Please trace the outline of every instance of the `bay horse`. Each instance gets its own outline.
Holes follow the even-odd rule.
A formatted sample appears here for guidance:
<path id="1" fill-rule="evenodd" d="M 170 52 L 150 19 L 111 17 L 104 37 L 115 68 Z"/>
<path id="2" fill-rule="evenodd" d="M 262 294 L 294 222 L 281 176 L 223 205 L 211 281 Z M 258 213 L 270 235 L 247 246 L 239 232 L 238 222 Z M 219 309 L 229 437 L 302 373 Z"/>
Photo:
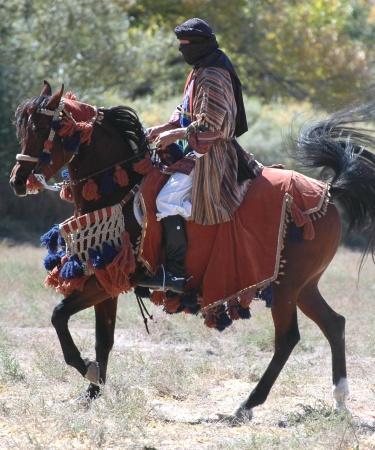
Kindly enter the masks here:
<path id="1" fill-rule="evenodd" d="M 50 85 L 45 80 L 41 95 L 23 102 L 17 109 L 15 122 L 22 149 L 10 177 L 10 184 L 17 196 L 25 196 L 29 191 L 36 193 L 48 187 L 47 182 L 66 164 L 69 172 L 69 181 L 65 183 L 66 195 L 74 202 L 75 218 L 120 203 L 131 245 L 136 246 L 141 234 L 141 227 L 135 215 L 133 194 L 143 177 L 141 166 L 150 163 L 150 151 L 144 130 L 135 111 L 128 107 L 121 106 L 97 109 L 77 101 L 71 95 L 63 97 L 63 87 L 53 95 Z M 332 373 L 334 409 L 344 409 L 348 388 L 345 354 L 345 318 L 330 307 L 320 293 L 318 283 L 337 251 L 340 242 L 342 225 L 339 213 L 334 203 L 329 202 L 325 215 L 314 223 L 315 238 L 298 244 L 285 239 L 283 254 L 287 262 L 282 284 L 274 284 L 274 301 L 272 312 L 275 333 L 273 357 L 263 376 L 247 398 L 229 418 L 236 420 L 246 416 L 251 418 L 253 408 L 264 403 L 272 387 L 300 337 L 297 319 L 297 307 L 320 328 L 329 343 L 332 354 Z M 375 159 L 371 151 L 375 146 L 375 139 L 370 132 L 358 127 L 357 123 L 369 121 L 374 118 L 374 103 L 338 113 L 302 130 L 291 147 L 291 155 L 304 166 L 331 169 L 331 193 L 342 205 L 348 217 L 350 228 L 369 225 L 369 242 L 365 253 L 374 256 L 375 222 Z M 102 287 L 103 280 L 88 274 L 84 285 L 68 294 L 53 310 L 52 318 L 66 363 L 74 368 L 90 382 L 82 397 L 90 401 L 98 397 L 102 385 L 106 382 L 108 358 L 114 342 L 117 302 L 117 295 L 111 295 Z M 84 359 L 73 341 L 67 323 L 71 316 L 89 307 L 94 307 L 96 324 L 95 361 Z M 102 180 L 106 170 L 113 170 L 126 170 L 128 179 L 113 191 L 103 189 L 102 195 L 84 192 L 88 179 Z M 136 260 L 129 276 L 129 289 L 137 287 L 137 283 L 145 274 L 145 268 Z M 71 133 L 61 133 L 61 124 L 74 127 Z"/>

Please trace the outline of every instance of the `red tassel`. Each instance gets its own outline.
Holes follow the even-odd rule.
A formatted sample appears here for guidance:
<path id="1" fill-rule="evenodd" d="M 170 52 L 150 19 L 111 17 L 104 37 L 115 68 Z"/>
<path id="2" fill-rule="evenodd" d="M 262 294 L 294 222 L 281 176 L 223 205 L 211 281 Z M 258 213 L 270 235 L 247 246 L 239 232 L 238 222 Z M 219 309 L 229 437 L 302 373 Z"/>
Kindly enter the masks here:
<path id="1" fill-rule="evenodd" d="M 89 201 L 95 201 L 99 199 L 100 195 L 98 191 L 98 187 L 96 183 L 95 183 L 93 179 L 89 179 L 82 189 L 82 194 L 85 199 Z"/>
<path id="2" fill-rule="evenodd" d="M 297 227 L 300 227 L 304 225 L 307 219 L 305 214 L 301 211 L 295 203 L 292 203 L 291 208 L 291 214 L 294 222 Z"/>
<path id="3" fill-rule="evenodd" d="M 165 308 L 168 311 L 172 313 L 174 313 L 178 310 L 181 305 L 180 301 L 179 296 L 177 296 L 170 298 L 166 298 L 164 302 Z"/>
<path id="4" fill-rule="evenodd" d="M 140 174 L 145 175 L 151 171 L 153 167 L 150 155 L 148 154 L 146 154 L 145 158 L 139 162 L 133 164 L 133 167 L 134 171 Z"/>
<path id="5" fill-rule="evenodd" d="M 44 143 L 44 149 L 46 150 L 50 150 L 52 148 L 53 142 L 48 140 L 47 139 Z"/>
<path id="6" fill-rule="evenodd" d="M 61 136 L 72 136 L 75 130 L 76 124 L 76 122 L 69 117 L 68 116 L 64 116 L 61 123 L 61 127 L 58 133 Z"/>
<path id="7" fill-rule="evenodd" d="M 73 91 L 68 91 L 65 96 L 66 99 L 75 100 L 76 100 L 76 95 L 71 92 Z"/>
<path id="8" fill-rule="evenodd" d="M 253 299 L 257 289 L 255 288 L 251 288 L 246 292 L 241 294 L 238 298 L 240 304 L 243 308 L 247 308 L 251 303 Z"/>
<path id="9" fill-rule="evenodd" d="M 108 294 L 112 296 L 113 298 L 124 292 L 128 292 L 131 288 L 129 277 L 131 273 L 134 273 L 136 266 L 134 254 L 130 240 L 129 233 L 125 231 L 122 234 L 122 247 L 119 253 L 111 263 L 107 265 L 105 269 L 94 269 L 91 263 L 89 261 L 88 266 L 93 269 L 98 280 Z"/>
<path id="10" fill-rule="evenodd" d="M 121 187 L 127 186 L 129 184 L 129 180 L 127 172 L 123 169 L 122 169 L 120 165 L 116 165 L 116 167 L 113 178 L 114 178 L 114 181 Z"/>
<path id="11" fill-rule="evenodd" d="M 232 320 L 236 320 L 240 319 L 240 316 L 238 312 L 239 302 L 236 300 L 238 299 L 233 299 L 229 301 L 228 302 L 228 312 L 229 316 Z"/>
<path id="12" fill-rule="evenodd" d="M 151 298 L 150 297 L 151 302 L 158 306 L 163 305 L 164 305 L 166 300 L 164 291 L 153 291 Z"/>
<path id="13" fill-rule="evenodd" d="M 72 190 L 70 185 L 68 184 L 63 184 L 62 188 L 60 192 L 60 198 L 68 202 L 74 202 Z"/>
<path id="14" fill-rule="evenodd" d="M 308 240 L 313 240 L 315 237 L 315 232 L 313 224 L 310 218 L 311 217 L 307 217 L 307 220 L 304 226 L 303 233 L 303 239 Z"/>
<path id="15" fill-rule="evenodd" d="M 215 314 L 214 313 L 212 309 L 210 309 L 206 312 L 205 317 L 204 323 L 208 328 L 212 328 L 215 327 L 217 323 Z"/>
<path id="16" fill-rule="evenodd" d="M 29 190 L 34 191 L 32 190 L 39 189 L 44 190 L 44 186 L 38 181 L 34 175 L 35 174 L 30 174 L 27 180 L 26 185 L 26 189 Z"/>
<path id="17" fill-rule="evenodd" d="M 80 131 L 81 133 L 80 141 L 81 143 L 85 142 L 89 145 L 91 142 L 91 137 L 93 130 L 93 123 L 81 122 L 76 124 L 76 130 Z"/>

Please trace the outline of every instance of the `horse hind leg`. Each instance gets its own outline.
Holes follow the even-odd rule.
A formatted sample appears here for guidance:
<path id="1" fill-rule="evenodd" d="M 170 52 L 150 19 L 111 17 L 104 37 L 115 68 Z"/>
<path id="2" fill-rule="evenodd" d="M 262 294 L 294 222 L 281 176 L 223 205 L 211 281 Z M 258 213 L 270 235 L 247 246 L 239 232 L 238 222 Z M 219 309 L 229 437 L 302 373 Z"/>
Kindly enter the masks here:
<path id="1" fill-rule="evenodd" d="M 302 312 L 309 318 L 316 323 L 321 330 L 328 341 L 331 349 L 332 359 L 332 376 L 333 386 L 334 406 L 335 410 L 339 411 L 346 410 L 345 402 L 349 391 L 346 367 L 345 344 L 345 318 L 334 311 L 326 302 L 319 291 L 317 283 L 311 283 L 302 290 L 299 296 L 297 305 Z"/>
<path id="2" fill-rule="evenodd" d="M 277 286 L 275 289 L 275 304 L 272 310 L 272 317 L 274 322 L 275 332 L 275 337 L 274 354 L 265 372 L 254 389 L 252 391 L 249 396 L 232 415 L 228 417 L 229 420 L 236 419 L 251 418 L 253 408 L 265 402 L 271 389 L 296 345 L 300 339 L 297 316 L 297 309 L 295 303 L 291 300 L 294 298 L 292 290 L 288 292 L 285 288 Z"/>

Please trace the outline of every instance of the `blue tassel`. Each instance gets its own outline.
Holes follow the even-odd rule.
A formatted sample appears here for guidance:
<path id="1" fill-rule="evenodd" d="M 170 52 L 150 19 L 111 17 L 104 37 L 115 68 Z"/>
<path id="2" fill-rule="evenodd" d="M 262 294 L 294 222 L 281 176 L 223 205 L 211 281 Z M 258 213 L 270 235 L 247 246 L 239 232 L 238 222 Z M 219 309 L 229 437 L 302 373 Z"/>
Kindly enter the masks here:
<path id="1" fill-rule="evenodd" d="M 57 251 L 59 235 L 59 229 L 58 225 L 55 225 L 55 226 L 41 237 L 41 246 L 46 247 L 49 253 L 54 253 Z"/>
<path id="2" fill-rule="evenodd" d="M 61 251 L 54 253 L 48 253 L 45 258 L 44 261 L 44 266 L 47 271 L 52 271 L 53 269 L 61 264 L 61 258 L 65 255 L 65 251 L 61 249 Z"/>
<path id="3" fill-rule="evenodd" d="M 66 151 L 73 152 L 77 153 L 80 143 L 80 141 L 81 133 L 77 131 L 71 136 L 65 137 L 63 140 L 64 147 Z"/>
<path id="4" fill-rule="evenodd" d="M 297 227 L 294 222 L 292 222 L 290 232 L 290 238 L 291 242 L 297 244 L 301 244 L 303 241 L 302 233 L 303 227 Z"/>
<path id="5" fill-rule="evenodd" d="M 225 311 L 225 309 L 224 305 L 221 305 L 220 310 L 221 310 L 220 314 L 217 318 L 216 326 L 214 328 L 220 332 L 231 325 L 233 321 L 232 320 Z"/>
<path id="6" fill-rule="evenodd" d="M 71 279 L 83 277 L 84 273 L 83 267 L 79 259 L 77 254 L 75 254 L 70 257 L 63 267 L 60 273 L 60 276 L 65 279 Z"/>
<path id="7" fill-rule="evenodd" d="M 88 251 L 89 258 L 94 268 L 95 269 L 99 270 L 100 269 L 105 269 L 106 264 L 101 254 L 96 250 L 92 248 L 89 248 Z"/>
<path id="8" fill-rule="evenodd" d="M 169 153 L 170 159 L 170 163 L 173 164 L 183 158 L 184 154 L 183 147 L 176 143 L 173 143 L 166 147 Z"/>
<path id="9" fill-rule="evenodd" d="M 69 173 L 68 169 L 65 169 L 61 171 L 61 175 L 63 179 L 63 180 L 68 181 L 69 181 Z"/>
<path id="10" fill-rule="evenodd" d="M 134 294 L 142 298 L 146 298 L 150 299 L 151 295 L 151 292 L 149 288 L 140 286 L 137 286 L 134 290 Z"/>
<path id="11" fill-rule="evenodd" d="M 251 318 L 251 314 L 250 309 L 249 307 L 244 308 L 240 305 L 239 305 L 237 310 L 239 315 L 241 319 L 249 319 Z"/>
<path id="12" fill-rule="evenodd" d="M 262 290 L 258 296 L 260 299 L 265 301 L 266 303 L 266 307 L 271 308 L 274 306 L 274 299 L 273 286 L 271 283 L 266 289 Z"/>
<path id="13" fill-rule="evenodd" d="M 51 160 L 52 158 L 50 153 L 45 151 L 43 151 L 40 156 L 39 159 L 39 163 L 44 166 L 47 166 L 51 164 Z"/>
<path id="14" fill-rule="evenodd" d="M 180 303 L 188 310 L 190 314 L 196 315 L 200 312 L 201 306 L 198 302 L 198 297 L 197 293 L 193 288 L 190 292 L 180 295 Z"/>
<path id="15" fill-rule="evenodd" d="M 61 129 L 61 122 L 58 118 L 58 120 L 53 120 L 51 124 L 52 129 L 57 132 Z"/>
<path id="16" fill-rule="evenodd" d="M 119 253 L 118 251 L 107 242 L 103 242 L 103 246 L 102 244 L 103 250 L 103 258 L 106 265 L 112 262 L 116 257 Z"/>
<path id="17" fill-rule="evenodd" d="M 58 239 L 58 245 L 60 245 L 60 246 L 65 248 L 66 247 L 66 243 L 63 237 L 59 234 Z"/>
<path id="18" fill-rule="evenodd" d="M 113 178 L 113 175 L 107 172 L 103 176 L 100 183 L 99 191 L 101 195 L 107 195 L 112 193 L 118 189 L 118 185 L 116 183 Z"/>

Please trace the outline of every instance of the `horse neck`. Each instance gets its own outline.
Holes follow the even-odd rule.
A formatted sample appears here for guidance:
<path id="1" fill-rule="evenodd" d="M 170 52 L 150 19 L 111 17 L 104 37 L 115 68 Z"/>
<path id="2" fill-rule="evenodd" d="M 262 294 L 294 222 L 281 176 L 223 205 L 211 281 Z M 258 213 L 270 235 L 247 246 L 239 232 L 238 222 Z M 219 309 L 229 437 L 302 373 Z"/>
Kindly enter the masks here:
<path id="1" fill-rule="evenodd" d="M 126 148 L 122 140 L 113 128 L 104 124 L 94 127 L 90 144 L 81 144 L 78 154 L 72 160 L 68 166 L 75 209 L 75 215 L 77 216 L 119 203 L 133 187 L 141 181 L 142 176 L 136 173 L 132 169 L 132 163 L 131 159 L 133 155 L 131 148 Z M 108 169 L 108 174 L 113 174 L 115 169 L 116 164 L 129 159 L 129 163 L 121 164 L 128 174 L 129 180 L 129 185 L 122 187 L 117 187 L 113 192 L 101 195 L 98 200 L 87 200 L 83 194 L 84 187 L 89 180 L 93 180 L 99 190 L 100 185 Z"/>

